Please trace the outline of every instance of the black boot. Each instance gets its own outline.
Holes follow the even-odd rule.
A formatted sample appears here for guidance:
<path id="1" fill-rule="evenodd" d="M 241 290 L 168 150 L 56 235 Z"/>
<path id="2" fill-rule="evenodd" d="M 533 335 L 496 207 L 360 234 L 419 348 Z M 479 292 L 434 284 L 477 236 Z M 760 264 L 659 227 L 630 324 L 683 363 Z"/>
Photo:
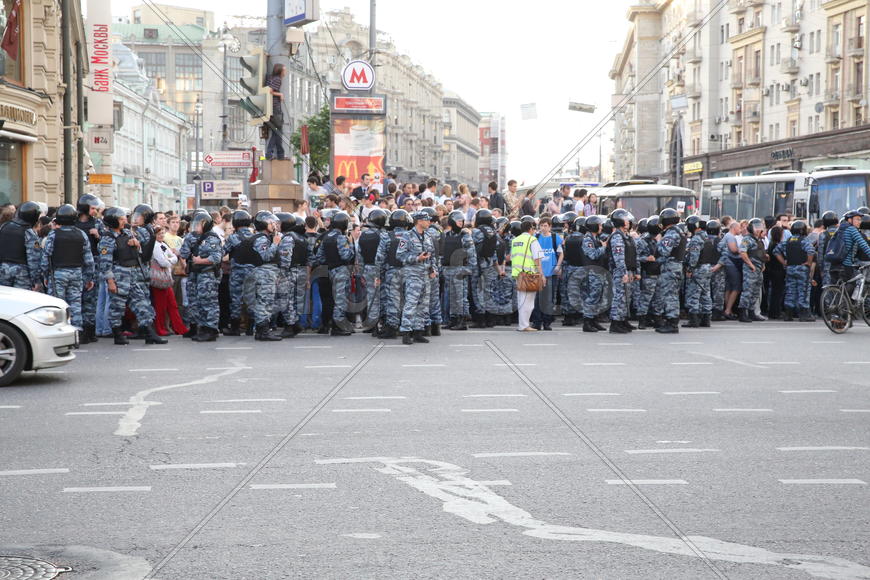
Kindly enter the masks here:
<path id="1" fill-rule="evenodd" d="M 80 339 L 80 343 L 82 345 L 97 341 L 95 333 L 95 325 L 84 325 L 82 332 L 79 333 Z"/>
<path id="2" fill-rule="evenodd" d="M 429 343 L 430 341 L 424 337 L 424 331 L 421 330 L 413 331 L 412 339 L 414 343 Z"/>
<path id="3" fill-rule="evenodd" d="M 454 326 L 456 323 L 456 318 L 458 317 L 452 316 L 449 319 L 448 323 L 442 327 L 443 329 L 448 330 L 452 330 Z"/>
<path id="4" fill-rule="evenodd" d="M 225 329 L 223 334 L 226 336 L 241 336 L 240 325 L 240 319 L 236 318 L 230 320 L 229 328 Z"/>
<path id="5" fill-rule="evenodd" d="M 749 309 L 739 309 L 739 314 L 738 321 L 742 323 L 749 323 L 753 322 L 753 320 L 749 313 Z"/>
<path id="6" fill-rule="evenodd" d="M 472 318 L 473 324 L 472 322 L 471 328 L 478 329 L 482 329 L 487 327 L 486 324 L 485 318 L 483 314 L 475 314 Z"/>
<path id="7" fill-rule="evenodd" d="M 350 331 L 340 328 L 337 324 L 333 322 L 332 328 L 330 332 L 330 336 L 349 336 L 354 333 Z"/>
<path id="8" fill-rule="evenodd" d="M 465 331 L 469 329 L 464 316 L 457 316 L 456 319 L 456 323 L 452 329 L 456 331 Z"/>
<path id="9" fill-rule="evenodd" d="M 590 318 L 590 323 L 599 331 L 607 331 L 608 329 L 602 325 L 598 318 L 592 318 L 591 320 Z"/>
<path id="10" fill-rule="evenodd" d="M 124 336 L 122 327 L 112 327 L 112 332 L 114 339 L 114 345 L 129 345 L 129 340 Z"/>
<path id="11" fill-rule="evenodd" d="M 637 327 L 633 325 L 627 320 L 622 320 L 623 324 L 626 329 L 630 332 L 634 330 L 638 330 L 638 327 Z"/>
<path id="12" fill-rule="evenodd" d="M 583 322 L 582 332 L 587 332 L 592 333 L 600 331 L 594 323 L 594 319 L 590 318 L 584 318 L 584 324 Z"/>
<path id="13" fill-rule="evenodd" d="M 412 332 L 408 331 L 410 332 L 402 332 L 402 341 L 403 345 L 413 345 L 415 341 Z"/>
<path id="14" fill-rule="evenodd" d="M 196 342 L 212 342 L 216 341 L 219 333 L 216 328 L 206 327 L 200 327 L 197 336 L 192 339 Z"/>
<path id="15" fill-rule="evenodd" d="M 800 312 L 799 322 L 815 322 L 815 318 L 812 316 L 811 312 L 807 309 L 801 309 Z"/>
<path id="16" fill-rule="evenodd" d="M 381 334 L 381 339 L 396 339 L 398 335 L 397 332 L 397 328 L 389 326 L 385 326 Z"/>
<path id="17" fill-rule="evenodd" d="M 689 313 L 687 322 L 682 325 L 683 328 L 700 328 L 700 314 Z"/>
<path id="18" fill-rule="evenodd" d="M 495 315 L 491 313 L 487 312 L 484 317 L 485 319 L 485 324 L 487 328 L 493 328 L 495 325 Z"/>
<path id="19" fill-rule="evenodd" d="M 139 324 L 135 333 L 130 338 L 134 340 L 145 340 L 147 337 L 147 332 L 145 326 L 141 324 Z"/>
<path id="20" fill-rule="evenodd" d="M 423 332 L 423 335 L 428 337 L 433 335 L 432 334 L 431 329 L 431 325 L 427 325 L 422 332 Z"/>
<path id="21" fill-rule="evenodd" d="M 679 326 L 678 328 L 679 319 L 677 318 L 665 320 L 660 327 L 656 328 L 656 332 L 663 334 L 674 334 L 679 333 Z"/>
<path id="22" fill-rule="evenodd" d="M 265 341 L 274 342 L 281 341 L 282 337 L 276 333 L 272 331 L 270 325 L 267 323 L 256 326 L 255 339 L 257 341 Z"/>
<path id="23" fill-rule="evenodd" d="M 727 320 L 724 316 L 723 311 L 719 310 L 713 310 L 712 318 L 712 322 L 713 321 L 721 322 Z"/>
<path id="24" fill-rule="evenodd" d="M 630 332 L 624 325 L 623 321 L 617 320 L 612 320 L 610 324 L 609 332 L 616 334 L 626 334 Z"/>
<path id="25" fill-rule="evenodd" d="M 574 315 L 569 314 L 565 314 L 564 317 L 562 324 L 563 327 L 571 327 L 576 326 Z"/>
<path id="26" fill-rule="evenodd" d="M 441 328 L 439 324 L 435 323 L 434 322 L 431 326 L 431 336 L 441 336 Z"/>
<path id="27" fill-rule="evenodd" d="M 164 338 L 159 336 L 154 329 L 153 324 L 146 325 L 144 328 L 146 334 L 145 343 L 147 345 L 160 345 L 167 344 L 168 340 Z"/>
<path id="28" fill-rule="evenodd" d="M 792 322 L 793 320 L 793 316 L 792 309 L 789 307 L 785 307 L 783 310 L 782 320 L 788 322 Z"/>
<path id="29" fill-rule="evenodd" d="M 191 338 L 191 339 L 197 336 L 198 334 L 198 326 L 195 324 L 191 323 L 188 327 L 188 332 L 184 334 L 183 333 L 183 338 Z"/>
<path id="30" fill-rule="evenodd" d="M 701 316 L 700 323 L 700 327 L 703 328 L 710 328 L 711 326 L 711 314 L 702 314 Z"/>
<path id="31" fill-rule="evenodd" d="M 648 317 L 645 315 L 641 315 L 643 316 L 639 316 L 638 321 L 638 327 L 637 325 L 638 330 L 646 330 L 647 328 L 647 323 Z"/>
<path id="32" fill-rule="evenodd" d="M 296 329 L 296 325 L 285 325 L 281 333 L 281 338 L 293 338 L 299 333 Z"/>

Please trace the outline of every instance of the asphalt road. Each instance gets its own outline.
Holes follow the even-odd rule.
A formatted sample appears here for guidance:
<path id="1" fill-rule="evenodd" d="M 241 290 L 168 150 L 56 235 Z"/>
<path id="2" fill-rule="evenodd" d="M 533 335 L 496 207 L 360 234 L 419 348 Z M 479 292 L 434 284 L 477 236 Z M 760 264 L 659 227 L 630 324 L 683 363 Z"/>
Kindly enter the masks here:
<path id="1" fill-rule="evenodd" d="M 446 333 L 428 345 L 401 346 L 398 341 L 375 342 L 368 334 L 339 339 L 308 334 L 273 345 L 242 337 L 202 345 L 174 338 L 167 347 L 115 347 L 106 340 L 84 347 L 75 362 L 55 372 L 32 374 L 0 393 L 0 555 L 29 556 L 74 569 L 61 577 L 87 580 L 344 578 L 870 578 L 870 391 L 870 328 L 858 327 L 838 337 L 818 323 L 727 324 L 665 336 L 646 331 L 624 336 L 557 328 L 553 332 L 519 333 L 506 329 Z"/>

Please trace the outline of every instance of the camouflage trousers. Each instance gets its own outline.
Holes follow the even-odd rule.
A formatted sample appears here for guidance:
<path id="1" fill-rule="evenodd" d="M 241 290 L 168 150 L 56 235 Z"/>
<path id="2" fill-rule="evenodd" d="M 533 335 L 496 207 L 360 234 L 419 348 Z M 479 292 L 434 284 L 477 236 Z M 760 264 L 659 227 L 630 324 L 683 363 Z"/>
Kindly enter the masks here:
<path id="1" fill-rule="evenodd" d="M 378 320 L 381 315 L 381 294 L 380 289 L 376 284 L 376 280 L 380 279 L 380 268 L 376 265 L 371 264 L 362 266 L 362 276 L 364 280 L 366 291 L 366 302 L 365 306 L 367 314 L 366 319 L 372 323 Z"/>
<path id="2" fill-rule="evenodd" d="M 495 313 L 495 304 L 493 299 L 492 288 L 494 283 L 498 277 L 498 268 L 494 265 L 490 265 L 479 269 L 472 274 L 472 284 L 473 296 L 476 310 L 478 314 L 483 314 L 486 312 Z"/>
<path id="3" fill-rule="evenodd" d="M 645 316 L 649 314 L 661 314 L 662 310 L 662 306 L 661 302 L 656 300 L 656 291 L 659 280 L 659 275 L 649 275 L 643 274 L 640 283 L 641 288 L 638 300 L 637 312 L 638 316 Z"/>
<path id="4" fill-rule="evenodd" d="M 445 282 L 445 291 L 447 294 L 449 302 L 449 315 L 452 317 L 467 317 L 469 314 L 469 304 L 467 286 L 468 275 L 470 277 L 470 268 L 466 266 L 445 266 L 443 270 L 443 274 Z"/>
<path id="5" fill-rule="evenodd" d="M 64 300 L 69 304 L 71 324 L 81 329 L 83 328 L 82 301 L 84 286 L 83 274 L 80 268 L 62 268 L 53 271 L 49 278 L 48 293 L 53 296 Z"/>
<path id="6" fill-rule="evenodd" d="M 809 273 L 809 267 L 802 265 L 786 266 L 786 273 L 785 298 L 784 303 L 787 308 L 802 310 L 809 309 L 811 288 Z"/>
<path id="7" fill-rule="evenodd" d="M 661 266 L 661 272 L 656 289 L 656 294 L 662 302 L 662 315 L 666 318 L 671 319 L 675 319 L 679 318 L 680 310 L 680 291 L 683 280 L 683 275 L 682 264 L 675 262 L 669 262 Z"/>
<path id="8" fill-rule="evenodd" d="M 585 318 L 594 318 L 603 311 L 608 308 L 609 304 L 608 292 L 610 275 L 608 271 L 603 268 L 595 266 L 585 267 L 586 273 L 586 282 L 583 288 L 584 293 L 583 306 L 583 313 Z"/>
<path id="9" fill-rule="evenodd" d="M 275 297 L 277 288 L 278 268 L 275 264 L 265 264 L 254 268 L 245 280 L 244 288 L 245 302 L 252 311 L 255 324 L 261 326 L 269 324 L 275 307 Z"/>
<path id="10" fill-rule="evenodd" d="M 723 268 L 711 274 L 711 295 L 712 309 L 720 311 L 724 311 L 725 303 L 725 272 Z"/>
<path id="11" fill-rule="evenodd" d="M 513 313 L 515 309 L 516 295 L 516 280 L 510 276 L 509 270 L 504 277 L 497 277 L 493 284 L 492 289 L 494 308 L 493 314 L 504 315 L 508 315 Z"/>
<path id="12" fill-rule="evenodd" d="M 292 267 L 288 269 L 280 268 L 276 284 L 275 307 L 275 313 L 283 315 L 285 325 L 295 325 L 306 313 L 307 284 L 308 280 L 307 267 Z"/>
<path id="13" fill-rule="evenodd" d="M 230 303 L 230 319 L 237 319 L 241 318 L 243 304 L 245 295 L 244 293 L 245 281 L 247 277 L 254 269 L 254 265 L 243 265 L 231 264 L 229 283 Z M 248 304 L 249 309 L 252 306 Z"/>
<path id="14" fill-rule="evenodd" d="M 686 286 L 685 302 L 687 311 L 692 314 L 711 314 L 712 310 L 711 284 L 712 276 L 712 266 L 708 264 L 704 264 L 697 267 L 692 273 L 692 277 L 687 277 Z"/>
<path id="15" fill-rule="evenodd" d="M 755 305 L 762 291 L 763 278 L 762 269 L 756 266 L 754 273 L 745 263 L 743 266 L 743 280 L 742 289 L 740 297 L 739 308 L 746 309 L 754 311 Z"/>
<path id="16" fill-rule="evenodd" d="M 561 309 L 562 313 L 568 315 L 574 315 L 582 312 L 581 291 L 582 284 L 580 280 L 575 280 L 575 278 L 580 278 L 585 276 L 585 272 L 581 272 L 582 267 L 577 266 L 563 265 L 560 281 Z"/>
<path id="17" fill-rule="evenodd" d="M 4 286 L 13 287 L 21 289 L 29 290 L 33 287 L 28 267 L 24 264 L 6 263 L 0 264 L 0 286 Z"/>
<path id="18" fill-rule="evenodd" d="M 610 320 L 627 320 L 630 310 L 630 300 L 632 284 L 623 282 L 622 277 L 614 273 L 611 275 L 612 287 L 612 298 L 610 310 Z"/>
<path id="19" fill-rule="evenodd" d="M 439 325 L 443 323 L 441 303 L 440 280 L 440 272 L 436 269 L 436 277 L 428 279 L 429 289 L 428 295 L 429 299 L 428 307 L 426 308 L 425 325 L 437 324 Z"/>
<path id="20" fill-rule="evenodd" d="M 401 315 L 403 308 L 403 278 L 404 268 L 400 268 L 390 267 L 385 270 L 383 281 L 381 288 L 381 305 L 385 319 L 386 325 L 395 328 L 399 328 L 401 320 Z"/>
<path id="21" fill-rule="evenodd" d="M 402 309 L 402 314 L 400 330 L 403 332 L 423 330 L 426 324 L 426 312 L 428 308 L 430 287 L 428 269 L 424 266 L 411 265 L 403 268 L 403 279 L 404 305 Z"/>
<path id="22" fill-rule="evenodd" d="M 351 280 L 351 271 L 349 267 L 345 266 L 340 266 L 329 270 L 329 277 L 332 287 L 334 303 L 333 316 L 333 321 L 341 321 L 345 320 L 347 312 Z"/>
<path id="23" fill-rule="evenodd" d="M 127 307 L 132 311 L 140 325 L 152 325 L 155 315 L 150 300 L 150 290 L 143 281 L 142 271 L 137 267 L 127 267 L 113 266 L 114 279 L 117 289 L 116 294 L 109 293 L 109 323 L 112 328 L 120 327 Z"/>
<path id="24" fill-rule="evenodd" d="M 206 327 L 217 330 L 219 323 L 219 280 L 212 269 L 201 272 L 190 272 L 186 280 L 186 284 L 188 303 L 187 309 L 189 313 L 190 322 L 201 327 Z"/>

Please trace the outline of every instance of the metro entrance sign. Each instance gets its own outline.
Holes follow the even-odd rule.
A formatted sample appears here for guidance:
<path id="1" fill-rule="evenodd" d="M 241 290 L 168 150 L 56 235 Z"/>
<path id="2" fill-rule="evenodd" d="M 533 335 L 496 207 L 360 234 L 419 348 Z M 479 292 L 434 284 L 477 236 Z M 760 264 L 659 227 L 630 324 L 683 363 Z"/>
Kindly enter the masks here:
<path id="1" fill-rule="evenodd" d="M 351 91 L 367 91 L 372 89 L 375 83 L 375 72 L 370 63 L 360 60 L 355 60 L 347 64 L 342 71 L 342 80 L 344 88 Z"/>
<path id="2" fill-rule="evenodd" d="M 203 159 L 205 163 L 213 167 L 236 168 L 250 168 L 252 165 L 252 155 L 251 151 L 243 150 L 245 151 L 217 151 L 209 153 Z"/>

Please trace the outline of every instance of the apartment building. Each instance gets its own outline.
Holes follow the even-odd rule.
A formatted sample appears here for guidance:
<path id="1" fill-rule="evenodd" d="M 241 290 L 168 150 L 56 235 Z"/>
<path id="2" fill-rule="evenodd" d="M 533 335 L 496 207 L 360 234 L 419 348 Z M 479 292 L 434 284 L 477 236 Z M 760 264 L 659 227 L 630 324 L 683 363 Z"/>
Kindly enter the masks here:
<path id="1" fill-rule="evenodd" d="M 479 176 L 479 165 L 480 153 L 479 130 L 481 115 L 471 106 L 455 93 L 446 93 L 443 100 L 444 148 L 444 181 L 455 188 L 460 184 L 464 183 L 475 189 Z"/>

